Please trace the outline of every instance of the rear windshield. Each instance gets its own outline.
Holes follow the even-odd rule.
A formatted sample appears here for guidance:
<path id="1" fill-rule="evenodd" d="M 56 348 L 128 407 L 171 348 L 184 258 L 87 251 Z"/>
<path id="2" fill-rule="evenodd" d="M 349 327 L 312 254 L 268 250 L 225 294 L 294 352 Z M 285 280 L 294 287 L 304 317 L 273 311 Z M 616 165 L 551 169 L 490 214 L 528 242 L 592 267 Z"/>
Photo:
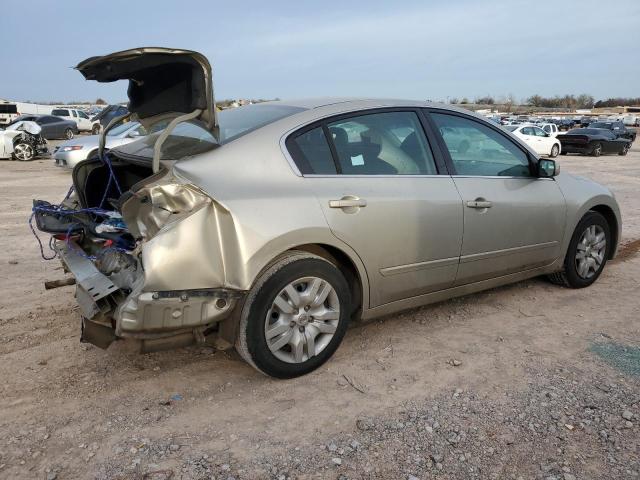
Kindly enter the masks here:
<path id="1" fill-rule="evenodd" d="M 185 122 L 177 125 L 162 145 L 160 159 L 165 160 L 177 160 L 189 156 L 200 154 L 236 139 L 250 132 L 286 117 L 305 110 L 305 108 L 263 103 L 250 105 L 224 110 L 218 113 L 218 118 L 220 129 L 220 142 L 197 121 Z M 154 144 L 160 133 L 154 125 L 154 132 L 140 140 L 118 147 L 119 152 L 137 157 L 152 158 Z"/>
<path id="2" fill-rule="evenodd" d="M 220 137 L 221 143 L 226 143 L 259 128 L 276 121 L 304 110 L 304 108 L 275 104 L 264 103 L 266 104 L 255 104 L 234 108 L 227 109 L 219 112 L 218 116 L 220 127 Z"/>

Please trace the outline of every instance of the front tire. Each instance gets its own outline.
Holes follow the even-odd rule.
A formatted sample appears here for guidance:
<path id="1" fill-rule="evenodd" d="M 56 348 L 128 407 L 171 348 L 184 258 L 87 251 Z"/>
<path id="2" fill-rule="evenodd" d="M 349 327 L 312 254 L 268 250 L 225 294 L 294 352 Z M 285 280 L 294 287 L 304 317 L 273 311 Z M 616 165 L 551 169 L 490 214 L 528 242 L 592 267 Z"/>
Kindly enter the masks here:
<path id="1" fill-rule="evenodd" d="M 68 140 L 69 140 L 73 139 L 74 135 L 74 133 L 72 129 L 71 128 L 67 128 L 64 132 L 64 137 Z"/>
<path id="2" fill-rule="evenodd" d="M 35 155 L 34 149 L 29 143 L 19 142 L 14 147 L 13 158 L 20 161 L 29 161 L 33 159 Z"/>
<path id="3" fill-rule="evenodd" d="M 611 247 L 611 236 L 610 227 L 603 215 L 594 211 L 589 211 L 582 218 L 574 231 L 563 265 L 563 269 L 559 272 L 549 275 L 548 278 L 554 283 L 572 288 L 584 288 L 595 282 L 602 272 L 609 256 Z"/>
<path id="4" fill-rule="evenodd" d="M 618 155 L 622 156 L 626 156 L 630 148 L 630 144 L 626 144 L 623 148 L 622 151 L 618 152 Z"/>
<path id="5" fill-rule="evenodd" d="M 100 125 L 98 124 L 96 124 L 92 126 L 92 130 L 91 131 L 92 135 L 98 135 L 100 132 Z"/>
<path id="6" fill-rule="evenodd" d="M 559 153 L 559 146 L 556 144 L 554 144 L 552 148 L 550 153 L 550 157 L 553 158 L 557 157 Z"/>
<path id="7" fill-rule="evenodd" d="M 345 334 L 348 325 L 351 299 L 348 285 L 343 275 L 332 263 L 318 256 L 306 252 L 291 251 L 278 258 L 262 273 L 249 293 L 242 308 L 236 349 L 247 362 L 262 373 L 278 378 L 293 378 L 309 373 L 327 361 L 339 346 Z"/>
<path id="8" fill-rule="evenodd" d="M 597 157 L 601 156 L 602 152 L 602 146 L 600 143 L 596 143 L 593 147 L 591 154 L 592 156 Z"/>

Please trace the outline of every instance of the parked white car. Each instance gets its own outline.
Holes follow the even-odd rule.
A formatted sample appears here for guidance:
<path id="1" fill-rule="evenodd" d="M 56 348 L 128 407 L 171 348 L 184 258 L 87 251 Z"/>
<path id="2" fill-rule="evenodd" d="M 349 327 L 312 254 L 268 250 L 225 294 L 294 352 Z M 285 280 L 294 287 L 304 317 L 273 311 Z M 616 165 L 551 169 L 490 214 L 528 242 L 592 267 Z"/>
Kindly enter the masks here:
<path id="1" fill-rule="evenodd" d="M 101 127 L 99 121 L 92 121 L 87 114 L 80 110 L 69 108 L 57 108 L 52 110 L 51 115 L 59 117 L 76 122 L 79 131 L 91 132 L 94 135 L 99 134 Z"/>
<path id="2" fill-rule="evenodd" d="M 554 138 L 558 135 L 559 131 L 558 126 L 554 123 L 542 123 L 537 126 L 541 128 L 552 137 L 554 137 Z"/>
<path id="3" fill-rule="evenodd" d="M 561 145 L 559 140 L 535 125 L 510 125 L 503 127 L 518 137 L 525 141 L 525 143 L 535 150 L 537 154 L 555 157 L 561 152 Z"/>

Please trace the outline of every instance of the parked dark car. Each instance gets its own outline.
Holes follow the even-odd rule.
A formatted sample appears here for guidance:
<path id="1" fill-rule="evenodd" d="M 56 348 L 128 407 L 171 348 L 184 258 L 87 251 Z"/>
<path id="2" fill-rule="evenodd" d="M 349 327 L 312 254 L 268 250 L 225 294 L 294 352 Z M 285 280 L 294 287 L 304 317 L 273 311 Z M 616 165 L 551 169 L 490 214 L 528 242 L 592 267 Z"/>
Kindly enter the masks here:
<path id="1" fill-rule="evenodd" d="M 73 121 L 62 119 L 62 118 L 50 115 L 33 115 L 25 114 L 17 117 L 11 124 L 21 121 L 32 121 L 36 123 L 42 128 L 41 134 L 46 140 L 55 139 L 72 139 L 78 132 L 77 124 Z"/>
<path id="2" fill-rule="evenodd" d="M 619 121 L 614 121 L 612 122 L 597 122 L 590 125 L 591 128 L 606 129 L 612 131 L 616 136 L 628 139 L 632 142 L 636 140 L 636 131 L 631 129 L 627 129 L 623 122 Z"/>
<path id="3" fill-rule="evenodd" d="M 567 131 L 571 129 L 575 126 L 575 122 L 571 119 L 568 119 L 564 118 L 566 119 L 561 119 L 557 122 L 558 128 L 561 131 Z"/>
<path id="4" fill-rule="evenodd" d="M 626 155 L 631 145 L 631 140 L 621 137 L 617 137 L 611 130 L 595 128 L 580 128 L 568 131 L 566 134 L 559 134 L 556 138 L 561 142 L 561 154 L 564 155 L 568 153 L 579 153 L 585 155 L 599 156 L 604 153 L 616 153 L 620 155 Z"/>
<path id="5" fill-rule="evenodd" d="M 119 105 L 109 105 L 91 119 L 93 121 L 99 121 L 103 128 L 107 126 L 112 119 L 125 114 L 128 113 L 128 109 L 126 107 Z"/>

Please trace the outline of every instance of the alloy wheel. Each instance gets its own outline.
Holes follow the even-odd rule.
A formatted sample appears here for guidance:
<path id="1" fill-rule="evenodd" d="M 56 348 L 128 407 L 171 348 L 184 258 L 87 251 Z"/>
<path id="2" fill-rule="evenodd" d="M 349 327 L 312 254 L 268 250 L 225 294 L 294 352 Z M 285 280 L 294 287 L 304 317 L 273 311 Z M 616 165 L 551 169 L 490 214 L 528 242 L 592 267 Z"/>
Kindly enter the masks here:
<path id="1" fill-rule="evenodd" d="M 340 317 L 340 305 L 338 296 L 333 286 L 326 280 L 316 277 L 304 277 L 290 283 L 277 294 L 265 318 L 265 337 L 270 351 L 280 360 L 289 363 L 302 363 L 317 355 L 324 350 L 331 341 L 337 329 Z"/>
<path id="2" fill-rule="evenodd" d="M 601 226 L 597 225 L 590 225 L 583 233 L 577 245 L 575 259 L 577 273 L 581 278 L 586 279 L 593 277 L 600 268 L 605 258 L 607 244 L 605 232 Z"/>
<path id="3" fill-rule="evenodd" d="M 21 161 L 26 161 L 32 159 L 34 155 L 34 151 L 31 145 L 25 143 L 21 143 L 14 146 L 14 154 L 17 159 Z"/>

